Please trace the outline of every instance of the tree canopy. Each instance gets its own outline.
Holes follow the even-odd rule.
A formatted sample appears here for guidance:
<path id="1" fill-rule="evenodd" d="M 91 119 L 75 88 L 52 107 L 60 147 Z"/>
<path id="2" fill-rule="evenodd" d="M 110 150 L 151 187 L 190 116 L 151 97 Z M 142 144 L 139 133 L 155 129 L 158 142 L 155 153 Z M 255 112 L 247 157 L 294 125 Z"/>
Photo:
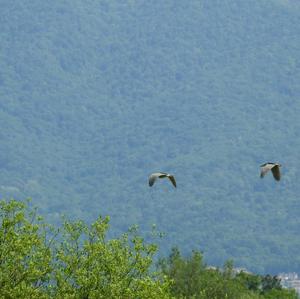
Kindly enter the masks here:
<path id="1" fill-rule="evenodd" d="M 25 202 L 20 202 L 13 200 L 7 201 L 1 200 L 0 208 L 0 298 L 91 298 L 132 299 L 136 298 L 145 299 L 184 299 L 220 299 L 229 298 L 234 299 L 249 298 L 297 299 L 295 291 L 282 289 L 279 279 L 270 275 L 262 276 L 242 272 L 237 274 L 233 271 L 233 265 L 229 260 L 222 270 L 209 268 L 204 264 L 202 253 L 194 251 L 190 257 L 183 257 L 178 249 L 174 248 L 168 258 L 161 259 L 155 268 L 153 256 L 157 251 L 157 246 L 153 243 L 146 243 L 139 235 L 136 227 L 131 228 L 128 232 L 117 238 L 108 238 L 109 218 L 98 217 L 96 221 L 89 225 L 80 220 L 74 221 L 65 221 L 61 227 L 56 228 L 46 223 L 37 213 L 36 209 L 30 210 Z"/>

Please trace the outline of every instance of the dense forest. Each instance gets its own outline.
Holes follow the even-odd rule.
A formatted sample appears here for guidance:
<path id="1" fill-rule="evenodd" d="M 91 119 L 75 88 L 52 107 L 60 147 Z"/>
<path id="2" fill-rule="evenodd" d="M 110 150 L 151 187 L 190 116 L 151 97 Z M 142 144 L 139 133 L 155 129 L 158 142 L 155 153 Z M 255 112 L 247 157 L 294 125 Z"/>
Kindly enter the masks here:
<path id="1" fill-rule="evenodd" d="M 80 299 L 89 298 L 129 299 L 133 298 L 148 299 L 222 299 L 226 298 L 235 299 L 265 299 L 298 299 L 297 295 L 294 290 L 283 289 L 280 284 L 280 280 L 275 276 L 268 275 L 262 276 L 244 272 L 236 273 L 231 262 L 226 263 L 223 269 L 212 269 L 203 264 L 201 252 L 195 252 L 188 258 L 183 257 L 178 249 L 174 248 L 168 258 L 161 259 L 154 272 L 153 267 L 153 257 L 157 250 L 157 246 L 152 243 L 146 243 L 138 234 L 137 228 L 133 227 L 119 238 L 107 239 L 107 233 L 109 226 L 109 218 L 99 217 L 91 226 L 79 220 L 73 222 L 65 219 L 63 226 L 58 228 L 49 225 L 38 215 L 36 209 L 30 210 L 24 202 L 12 200 L 10 201 L 0 201 L 0 274 L 0 298 L 76 298 Z"/>
<path id="2" fill-rule="evenodd" d="M 298 165 L 300 161 L 300 40 L 300 2 L 295 0 L 256 0 L 250 1 L 222 0 L 160 1 L 155 0 L 43 1 L 33 0 L 28 2 L 3 1 L 0 12 L 0 169 L 0 197 L 22 199 L 30 197 L 48 223 L 60 226 L 62 213 L 72 220 L 81 219 L 90 225 L 99 215 L 111 217 L 109 237 L 122 235 L 132 225 L 139 225 L 141 236 L 149 240 L 153 223 L 166 236 L 158 241 L 160 257 L 167 256 L 173 246 L 177 246 L 185 257 L 193 250 L 201 251 L 207 264 L 222 267 L 227 260 L 234 259 L 234 264 L 262 274 L 276 274 L 282 271 L 300 271 L 300 199 L 300 173 Z M 259 165 L 269 161 L 282 163 L 282 180 L 276 183 L 270 174 L 261 180 L 259 176 Z M 148 175 L 155 171 L 166 171 L 175 175 L 178 185 L 176 189 L 166 181 L 160 180 L 150 189 L 148 185 Z"/>

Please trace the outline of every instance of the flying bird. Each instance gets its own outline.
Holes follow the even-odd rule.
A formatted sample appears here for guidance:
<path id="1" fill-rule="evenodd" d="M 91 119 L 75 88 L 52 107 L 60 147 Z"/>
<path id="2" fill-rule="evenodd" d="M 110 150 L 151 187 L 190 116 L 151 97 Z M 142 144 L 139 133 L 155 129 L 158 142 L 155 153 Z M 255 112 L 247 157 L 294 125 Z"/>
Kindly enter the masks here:
<path id="1" fill-rule="evenodd" d="M 175 188 L 176 186 L 176 182 L 174 176 L 170 174 L 162 172 L 158 172 L 156 173 L 152 173 L 149 177 L 149 184 L 150 188 L 155 182 L 157 178 L 168 178 L 172 183 Z"/>
<path id="2" fill-rule="evenodd" d="M 278 181 L 279 181 L 281 177 L 280 170 L 281 164 L 277 163 L 267 162 L 269 163 L 265 163 L 260 166 L 261 168 L 261 172 L 260 177 L 263 178 L 271 169 L 274 179 Z"/>

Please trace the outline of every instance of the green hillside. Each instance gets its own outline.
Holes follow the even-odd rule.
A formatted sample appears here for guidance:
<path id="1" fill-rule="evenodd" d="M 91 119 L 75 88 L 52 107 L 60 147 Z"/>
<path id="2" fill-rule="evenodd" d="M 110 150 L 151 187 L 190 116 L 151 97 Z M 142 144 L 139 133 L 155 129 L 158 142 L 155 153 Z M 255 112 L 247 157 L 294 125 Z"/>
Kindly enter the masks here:
<path id="1" fill-rule="evenodd" d="M 166 235 L 160 245 L 162 252 L 168 252 L 175 244 L 185 253 L 194 249 L 203 251 L 207 264 L 222 265 L 229 258 L 234 259 L 236 265 L 263 273 L 276 273 L 280 271 L 300 271 L 300 216 L 299 184 L 300 138 L 300 2 L 295 0 L 261 0 L 245 1 L 195 0 L 186 2 L 162 1 L 112 1 L 40 1 L 34 0 L 27 3 L 4 1 L 0 11 L 0 168 L 0 197 L 5 198 L 14 197 L 20 199 L 30 196 L 49 222 L 59 222 L 61 213 L 71 218 L 93 222 L 99 214 L 111 216 L 112 234 L 118 234 L 133 224 L 138 224 L 143 234 L 147 237 L 154 222 Z M 259 165 L 268 161 L 278 161 L 282 164 L 283 180 L 277 184 L 269 174 L 263 181 L 259 177 Z M 150 189 L 147 181 L 148 175 L 156 170 L 174 173 L 179 187 L 175 189 L 166 181 L 160 181 Z"/>

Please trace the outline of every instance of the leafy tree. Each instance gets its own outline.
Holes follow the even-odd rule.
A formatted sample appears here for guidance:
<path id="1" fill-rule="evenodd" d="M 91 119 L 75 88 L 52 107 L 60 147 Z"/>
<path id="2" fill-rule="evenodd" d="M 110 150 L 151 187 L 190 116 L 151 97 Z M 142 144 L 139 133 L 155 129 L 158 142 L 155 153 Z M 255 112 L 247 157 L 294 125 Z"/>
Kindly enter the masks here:
<path id="1" fill-rule="evenodd" d="M 157 273 L 150 271 L 152 260 L 157 248 L 155 244 L 146 244 L 138 234 L 136 228 L 132 228 L 129 232 L 118 238 L 107 240 L 106 235 L 109 225 L 109 218 L 100 217 L 90 226 L 81 221 L 74 222 L 66 221 L 58 233 L 36 216 L 36 210 L 28 211 L 26 204 L 16 201 L 0 201 L 0 297 L 9 298 L 143 298 L 170 298 L 168 279 Z"/>
<path id="2" fill-rule="evenodd" d="M 233 279 L 232 263 L 227 263 L 224 268 L 224 272 L 217 269 L 211 269 L 207 268 L 203 261 L 203 255 L 198 251 L 194 251 L 190 257 L 182 257 L 178 248 L 173 248 L 171 253 L 168 259 L 163 259 L 157 264 L 163 273 L 169 277 L 173 282 L 171 289 L 172 293 L 175 297 L 192 298 L 239 298 L 240 294 L 243 292 L 247 293 L 246 288 L 241 284 Z"/>
<path id="3" fill-rule="evenodd" d="M 263 294 L 262 298 L 269 299 L 298 299 L 299 297 L 296 292 L 295 290 L 279 289 L 272 289 L 267 292 Z"/>
<path id="4" fill-rule="evenodd" d="M 280 284 L 280 279 L 276 276 L 268 275 L 266 275 L 262 277 L 262 282 L 261 280 L 262 286 L 262 292 L 267 292 L 273 289 L 280 289 L 282 288 Z"/>
<path id="5" fill-rule="evenodd" d="M 195 251 L 189 257 L 183 257 L 177 247 L 173 248 L 169 257 L 159 261 L 158 266 L 164 274 L 168 276 L 173 282 L 171 286 L 171 294 L 177 298 L 210 299 L 221 299 L 228 298 L 232 299 L 251 298 L 255 298 L 259 299 L 268 298 L 297 299 L 296 291 L 282 289 L 277 278 L 270 276 L 263 276 L 242 272 L 236 273 L 232 261 L 227 261 L 222 269 L 207 267 L 203 262 L 202 253 Z"/>
<path id="6" fill-rule="evenodd" d="M 260 275 L 256 275 L 244 272 L 244 271 L 239 272 L 236 277 L 247 289 L 258 292 L 261 291 L 261 284 L 262 280 Z"/>
<path id="7" fill-rule="evenodd" d="M 0 296 L 6 298 L 48 298 L 43 289 L 44 283 L 49 282 L 49 278 L 52 271 L 51 257 L 51 251 L 44 232 L 40 231 L 42 227 L 40 223 L 41 219 L 37 219 L 34 210 L 26 214 L 26 204 L 12 200 L 11 202 L 0 201 L 0 220 L 1 224 L 0 231 Z M 39 223 L 34 223 L 36 219 Z"/>
<path id="8" fill-rule="evenodd" d="M 163 273 L 172 279 L 174 283 L 172 284 L 171 289 L 173 295 L 180 295 L 188 297 L 192 297 L 200 292 L 202 284 L 201 279 L 202 278 L 200 274 L 203 272 L 204 266 L 201 253 L 197 252 L 193 252 L 191 257 L 186 259 L 182 257 L 178 248 L 173 248 L 170 255 L 168 259 L 164 259 L 160 260 L 158 264 Z"/>
<path id="9" fill-rule="evenodd" d="M 65 222 L 63 230 L 63 240 L 55 250 L 56 254 L 54 264 L 54 277 L 55 285 L 52 285 L 52 292 L 62 298 L 142 298 L 169 298 L 168 291 L 168 282 L 164 281 L 163 277 L 149 272 L 150 267 L 152 263 L 153 256 L 157 249 L 155 245 L 151 244 L 145 244 L 142 238 L 138 236 L 135 228 L 131 229 L 129 233 L 124 234 L 118 239 L 106 240 L 106 233 L 108 229 L 109 217 L 103 218 L 99 217 L 98 220 L 89 227 L 81 221 L 71 223 Z"/>

